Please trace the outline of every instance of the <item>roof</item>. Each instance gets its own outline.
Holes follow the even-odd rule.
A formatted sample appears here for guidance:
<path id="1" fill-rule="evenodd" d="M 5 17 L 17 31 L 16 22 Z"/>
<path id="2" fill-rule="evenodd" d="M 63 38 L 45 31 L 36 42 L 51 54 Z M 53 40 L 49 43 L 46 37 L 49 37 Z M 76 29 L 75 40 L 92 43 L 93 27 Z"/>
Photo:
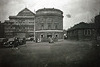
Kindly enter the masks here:
<path id="1" fill-rule="evenodd" d="M 95 28 L 95 27 L 94 23 L 86 23 L 82 22 L 80 23 L 75 25 L 69 29 L 67 30 L 69 31 L 77 29 L 90 29 Z"/>
<path id="2" fill-rule="evenodd" d="M 34 16 L 35 14 L 31 11 L 28 9 L 26 8 L 24 9 L 17 14 L 17 16 Z"/>
<path id="3" fill-rule="evenodd" d="M 53 8 L 42 8 L 44 9 L 40 9 L 35 12 L 44 11 L 61 11 L 59 12 L 63 13 L 61 10 Z"/>

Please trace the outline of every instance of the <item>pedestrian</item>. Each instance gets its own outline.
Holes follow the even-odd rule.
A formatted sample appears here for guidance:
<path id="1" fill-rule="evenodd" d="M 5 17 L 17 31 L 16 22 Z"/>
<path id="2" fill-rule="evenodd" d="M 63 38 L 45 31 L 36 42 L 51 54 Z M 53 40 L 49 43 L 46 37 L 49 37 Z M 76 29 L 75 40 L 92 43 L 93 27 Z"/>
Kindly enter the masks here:
<path id="1" fill-rule="evenodd" d="M 50 36 L 48 39 L 48 40 L 50 44 Z"/>
<path id="2" fill-rule="evenodd" d="M 38 38 L 37 42 L 40 42 L 40 39 Z"/>
<path id="3" fill-rule="evenodd" d="M 53 40 L 50 36 L 49 39 L 49 43 L 53 43 Z"/>
<path id="4" fill-rule="evenodd" d="M 16 38 L 14 40 L 14 47 L 17 47 L 19 44 L 19 40 L 20 39 Z"/>
<path id="5" fill-rule="evenodd" d="M 37 37 L 35 41 L 37 44 L 38 39 Z"/>
<path id="6" fill-rule="evenodd" d="M 26 40 L 27 39 L 23 38 L 23 44 L 26 44 Z"/>

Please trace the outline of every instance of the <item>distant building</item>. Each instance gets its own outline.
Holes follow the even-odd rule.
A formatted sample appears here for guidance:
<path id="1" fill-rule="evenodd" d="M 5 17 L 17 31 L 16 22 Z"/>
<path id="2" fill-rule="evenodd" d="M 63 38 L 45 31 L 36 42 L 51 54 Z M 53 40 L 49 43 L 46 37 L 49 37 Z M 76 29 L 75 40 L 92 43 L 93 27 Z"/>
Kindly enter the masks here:
<path id="1" fill-rule="evenodd" d="M 21 11 L 15 16 L 9 16 L 9 20 L 7 20 L 4 22 L 5 36 L 9 38 L 14 37 L 22 37 L 20 38 L 27 37 L 34 37 L 34 39 L 38 38 L 39 39 L 42 41 L 47 41 L 49 37 L 53 38 L 62 39 L 63 37 L 63 12 L 61 10 L 52 8 L 48 8 L 40 9 L 36 11 L 36 14 L 35 14 L 28 9 L 26 8 Z"/>
<path id="2" fill-rule="evenodd" d="M 0 22 L 0 38 L 3 38 L 5 34 L 4 33 L 4 23 L 1 23 L 1 20 Z"/>
<path id="3" fill-rule="evenodd" d="M 26 8 L 21 11 L 15 16 L 9 16 L 9 20 L 7 20 L 4 22 L 5 28 L 4 27 L 5 31 L 5 36 L 9 38 L 12 37 L 22 37 L 20 38 L 27 37 L 34 37 L 34 33 L 33 35 L 34 31 L 34 22 L 35 14 L 28 9 Z"/>
<path id="4" fill-rule="evenodd" d="M 75 25 L 69 29 L 67 31 L 67 38 L 71 40 L 93 40 L 94 38 L 95 31 L 95 27 L 94 23 L 86 23 L 82 22 L 80 23 Z"/>
<path id="5" fill-rule="evenodd" d="M 95 20 L 95 24 L 96 34 L 95 33 L 96 37 L 100 36 L 100 14 L 94 17 L 96 18 L 93 20 Z"/>
<path id="6" fill-rule="evenodd" d="M 54 38 L 62 39 L 63 37 L 63 12 L 61 10 L 52 8 L 43 8 L 45 9 L 40 9 L 36 11 L 36 15 L 35 20 L 36 18 L 35 23 L 35 31 L 36 29 L 35 34 L 36 38 L 38 38 L 42 41 L 47 41 L 49 37 Z"/>

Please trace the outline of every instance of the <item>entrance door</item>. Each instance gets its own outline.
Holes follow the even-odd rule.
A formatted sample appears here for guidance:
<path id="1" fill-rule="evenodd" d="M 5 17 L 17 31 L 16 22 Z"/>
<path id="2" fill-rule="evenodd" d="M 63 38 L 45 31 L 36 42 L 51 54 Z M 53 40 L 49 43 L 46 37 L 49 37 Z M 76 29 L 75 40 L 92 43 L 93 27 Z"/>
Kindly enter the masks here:
<path id="1" fill-rule="evenodd" d="M 47 35 L 47 38 L 52 37 L 52 35 Z"/>

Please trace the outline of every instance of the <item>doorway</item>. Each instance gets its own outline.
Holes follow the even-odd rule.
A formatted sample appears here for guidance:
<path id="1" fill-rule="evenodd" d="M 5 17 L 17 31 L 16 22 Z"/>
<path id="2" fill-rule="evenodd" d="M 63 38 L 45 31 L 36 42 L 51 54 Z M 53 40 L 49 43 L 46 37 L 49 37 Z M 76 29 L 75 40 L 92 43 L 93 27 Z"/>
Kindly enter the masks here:
<path id="1" fill-rule="evenodd" d="M 47 35 L 47 38 L 52 37 L 52 35 Z"/>

